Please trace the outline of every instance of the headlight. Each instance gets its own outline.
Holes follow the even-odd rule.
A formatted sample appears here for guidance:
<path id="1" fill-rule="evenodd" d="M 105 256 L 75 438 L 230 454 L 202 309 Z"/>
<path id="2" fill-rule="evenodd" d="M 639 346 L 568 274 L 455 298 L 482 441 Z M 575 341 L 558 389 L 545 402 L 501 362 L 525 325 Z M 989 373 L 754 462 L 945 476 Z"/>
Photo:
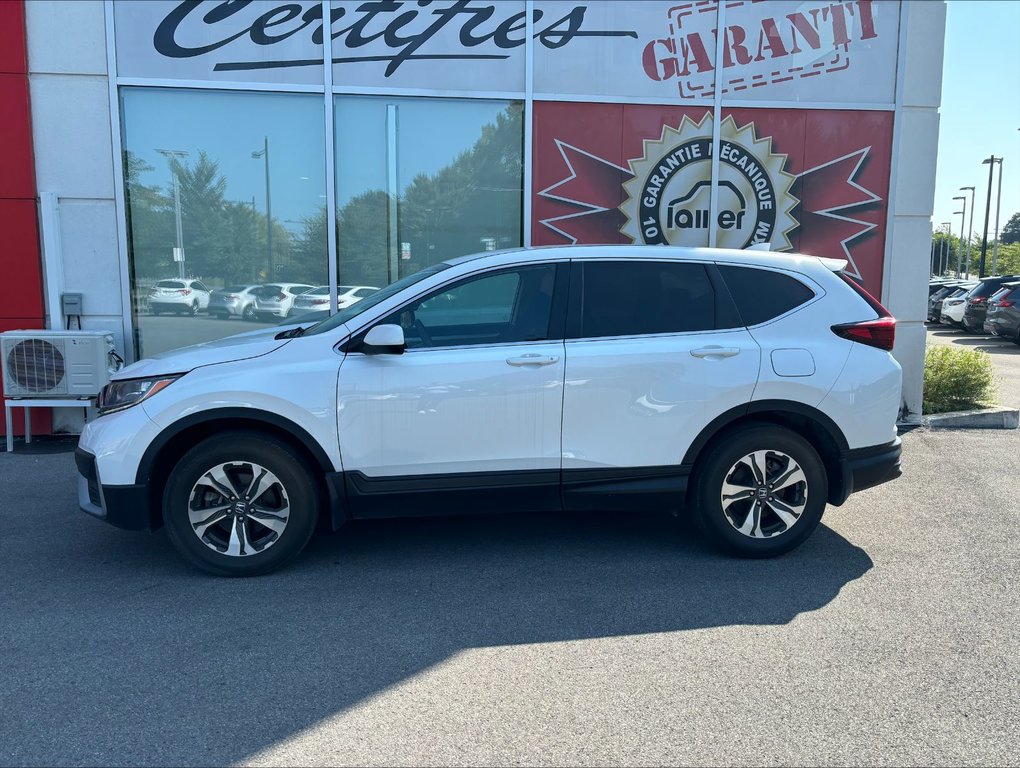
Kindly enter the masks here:
<path id="1" fill-rule="evenodd" d="M 114 381 L 106 385 L 99 394 L 98 407 L 100 415 L 122 410 L 137 404 L 150 397 L 168 386 L 183 375 L 181 374 L 149 378 Z"/>

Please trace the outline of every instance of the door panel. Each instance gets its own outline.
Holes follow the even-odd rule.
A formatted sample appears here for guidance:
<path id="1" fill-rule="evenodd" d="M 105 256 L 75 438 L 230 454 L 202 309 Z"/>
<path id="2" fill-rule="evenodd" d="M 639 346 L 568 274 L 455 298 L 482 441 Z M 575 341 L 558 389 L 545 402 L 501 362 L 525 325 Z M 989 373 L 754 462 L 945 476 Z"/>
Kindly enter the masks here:
<path id="1" fill-rule="evenodd" d="M 348 354 L 341 367 L 339 381 L 338 423 L 344 470 L 358 470 L 369 476 L 395 476 L 559 468 L 564 351 L 562 342 L 539 342 L 486 347 L 410 350 L 402 355 L 381 355 Z M 516 365 L 506 362 L 530 353 L 554 361 L 547 364 Z"/>
<path id="2" fill-rule="evenodd" d="M 710 421 L 724 411 L 750 401 L 759 372 L 760 350 L 746 329 L 644 337 L 567 341 L 563 413 L 563 468 L 626 467 L 649 467 L 679 464 L 693 440 Z"/>

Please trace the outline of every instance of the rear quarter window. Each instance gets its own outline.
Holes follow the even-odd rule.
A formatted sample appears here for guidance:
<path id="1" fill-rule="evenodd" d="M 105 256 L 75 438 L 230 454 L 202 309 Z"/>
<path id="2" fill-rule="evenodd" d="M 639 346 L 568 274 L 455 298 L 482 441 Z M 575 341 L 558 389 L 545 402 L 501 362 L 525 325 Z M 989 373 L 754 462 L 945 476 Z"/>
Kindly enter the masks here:
<path id="1" fill-rule="evenodd" d="M 766 322 L 782 315 L 810 301 L 815 295 L 813 291 L 798 280 L 786 274 L 758 268 L 719 264 L 718 268 L 727 286 L 745 325 L 752 326 Z"/>

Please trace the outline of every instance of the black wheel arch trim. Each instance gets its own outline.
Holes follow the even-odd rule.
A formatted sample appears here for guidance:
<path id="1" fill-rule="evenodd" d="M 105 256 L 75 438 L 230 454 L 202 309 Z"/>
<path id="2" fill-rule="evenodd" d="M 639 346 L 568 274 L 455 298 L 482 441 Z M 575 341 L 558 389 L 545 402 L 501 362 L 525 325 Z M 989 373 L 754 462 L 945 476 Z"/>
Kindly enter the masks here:
<path id="1" fill-rule="evenodd" d="M 758 400 L 729 409 L 718 416 L 706 425 L 690 446 L 683 459 L 681 466 L 692 470 L 705 447 L 726 428 L 740 421 L 756 415 L 767 417 L 771 415 L 790 416 L 808 420 L 824 432 L 835 448 L 835 455 L 822 455 L 829 482 L 829 503 L 837 505 L 842 504 L 852 490 L 852 481 L 846 468 L 846 455 L 849 450 L 849 444 L 843 432 L 831 418 L 813 406 L 794 401 L 778 400 Z M 809 440 L 812 435 L 802 435 Z"/>

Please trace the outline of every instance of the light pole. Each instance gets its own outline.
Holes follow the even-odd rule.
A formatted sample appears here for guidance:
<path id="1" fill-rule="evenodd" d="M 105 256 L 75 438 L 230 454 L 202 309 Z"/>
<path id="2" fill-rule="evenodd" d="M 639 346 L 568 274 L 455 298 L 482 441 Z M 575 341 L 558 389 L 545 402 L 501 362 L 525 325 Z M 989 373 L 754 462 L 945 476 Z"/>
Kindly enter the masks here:
<path id="1" fill-rule="evenodd" d="M 961 222 L 961 233 L 957 251 L 957 260 L 956 275 L 958 279 L 961 274 L 963 243 L 963 230 L 965 222 L 967 201 L 965 196 L 955 196 L 952 200 L 959 200 L 963 201 L 963 208 Z"/>
<path id="2" fill-rule="evenodd" d="M 958 243 L 957 254 L 957 278 L 959 279 L 960 275 L 961 257 L 963 250 L 962 238 Z M 966 212 L 964 206 L 964 210 L 956 212 L 952 215 L 961 215 L 961 236 L 962 234 Z M 956 199 L 963 199 L 961 198 L 953 198 Z"/>
<path id="3" fill-rule="evenodd" d="M 999 159 L 994 154 L 982 161 L 982 164 L 989 164 L 988 192 L 986 199 L 986 207 L 982 241 L 981 254 L 979 264 L 979 278 L 985 278 L 985 272 L 987 245 L 987 239 L 990 210 L 990 201 L 991 197 L 994 166 Z"/>
<path id="4" fill-rule="evenodd" d="M 945 227 L 946 231 L 942 233 L 942 242 L 946 244 L 946 248 L 941 250 L 946 254 L 946 260 L 942 264 L 942 269 L 941 274 L 946 274 L 946 270 L 950 268 L 950 258 L 953 254 L 953 250 L 950 246 L 950 237 L 953 232 L 953 221 L 942 221 L 942 227 Z"/>
<path id="5" fill-rule="evenodd" d="M 999 240 L 999 224 L 1001 201 L 1001 194 L 1003 167 L 1003 163 L 1004 157 L 998 158 L 999 171 L 995 223 L 993 231 L 994 235 L 993 248 L 993 257 L 992 274 L 997 275 L 997 256 Z"/>
<path id="6" fill-rule="evenodd" d="M 267 207 L 267 257 L 268 279 L 271 281 L 275 279 L 272 245 L 272 221 L 270 187 L 269 153 L 268 144 L 268 138 L 264 136 L 264 146 L 262 150 L 251 152 L 252 159 L 264 158 L 265 176 L 265 187 Z"/>
<path id="7" fill-rule="evenodd" d="M 179 180 L 176 163 L 176 158 L 189 156 L 189 152 L 180 150 L 158 149 L 156 151 L 166 157 L 171 171 L 175 213 L 176 245 L 174 252 L 174 259 L 178 265 L 178 275 L 181 280 L 185 279 L 185 258 L 183 244 L 183 235 Z"/>
<path id="8" fill-rule="evenodd" d="M 966 265 L 966 277 L 969 279 L 971 251 L 971 243 L 973 231 L 973 222 L 975 195 L 975 186 L 960 187 L 960 191 L 970 191 L 971 194 L 970 205 L 971 210 L 969 224 L 967 232 Z"/>

